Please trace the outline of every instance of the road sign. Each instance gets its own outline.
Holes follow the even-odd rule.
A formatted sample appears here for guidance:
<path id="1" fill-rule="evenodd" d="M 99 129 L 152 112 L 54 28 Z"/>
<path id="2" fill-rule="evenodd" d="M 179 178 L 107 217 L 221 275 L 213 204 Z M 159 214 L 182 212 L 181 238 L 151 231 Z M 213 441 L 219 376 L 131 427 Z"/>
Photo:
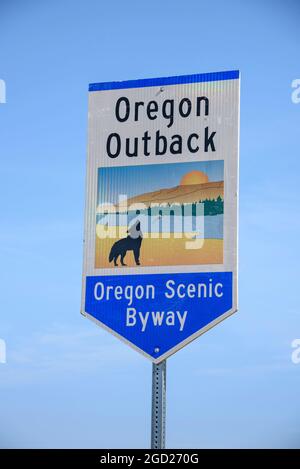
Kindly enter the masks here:
<path id="1" fill-rule="evenodd" d="M 239 106 L 239 71 L 213 73 L 106 83 L 91 84 L 89 88 L 89 117 L 82 306 L 82 313 L 145 355 L 155 363 L 159 363 L 237 310 L 237 218 L 238 184 Z"/>

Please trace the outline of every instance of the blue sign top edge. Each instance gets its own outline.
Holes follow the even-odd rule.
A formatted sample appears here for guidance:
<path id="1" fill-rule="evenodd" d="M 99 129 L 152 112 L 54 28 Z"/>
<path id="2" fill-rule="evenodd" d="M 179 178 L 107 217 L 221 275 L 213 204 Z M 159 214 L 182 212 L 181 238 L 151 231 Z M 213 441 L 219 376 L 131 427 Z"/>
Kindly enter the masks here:
<path id="1" fill-rule="evenodd" d="M 89 92 L 109 90 L 120 89 L 136 88 L 182 84 L 204 82 L 221 81 L 225 80 L 238 79 L 240 75 L 239 70 L 233 70 L 227 71 L 205 73 L 189 75 L 167 77 L 151 78 L 133 80 L 97 83 L 89 84 Z"/>

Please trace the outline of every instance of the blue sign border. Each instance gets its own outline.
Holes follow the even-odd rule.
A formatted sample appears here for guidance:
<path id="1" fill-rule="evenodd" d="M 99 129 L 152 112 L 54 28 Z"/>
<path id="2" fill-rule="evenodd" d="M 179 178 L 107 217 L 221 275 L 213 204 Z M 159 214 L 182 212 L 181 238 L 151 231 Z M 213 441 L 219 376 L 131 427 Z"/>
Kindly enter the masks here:
<path id="1" fill-rule="evenodd" d="M 136 80 L 119 81 L 96 83 L 89 84 L 89 92 L 120 89 L 139 88 L 145 87 L 160 86 L 194 83 L 205 82 L 220 81 L 236 79 L 239 79 L 240 75 L 239 70 L 233 70 L 229 71 L 215 72 L 197 74 L 177 76 L 153 78 L 140 79 Z"/>

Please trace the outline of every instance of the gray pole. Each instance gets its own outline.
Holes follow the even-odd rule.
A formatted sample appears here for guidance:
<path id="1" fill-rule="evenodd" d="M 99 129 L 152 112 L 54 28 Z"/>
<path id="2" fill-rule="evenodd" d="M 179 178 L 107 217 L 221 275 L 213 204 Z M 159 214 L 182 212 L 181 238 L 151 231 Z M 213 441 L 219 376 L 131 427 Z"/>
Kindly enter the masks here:
<path id="1" fill-rule="evenodd" d="M 152 365 L 152 415 L 151 438 L 151 449 L 165 449 L 165 437 L 166 415 L 166 359 L 160 363 Z"/>

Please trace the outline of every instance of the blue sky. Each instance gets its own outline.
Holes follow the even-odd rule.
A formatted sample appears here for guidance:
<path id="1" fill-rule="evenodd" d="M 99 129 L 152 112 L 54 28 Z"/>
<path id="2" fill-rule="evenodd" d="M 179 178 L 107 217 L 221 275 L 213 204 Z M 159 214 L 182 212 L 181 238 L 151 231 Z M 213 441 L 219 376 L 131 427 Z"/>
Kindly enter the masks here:
<path id="1" fill-rule="evenodd" d="M 270 0 L 246 2 L 234 0 L 207 2 L 194 0 L 141 2 L 133 1 L 100 2 L 95 0 L 74 1 L 0 0 L 0 78 L 6 81 L 7 104 L 0 104 L 1 204 L 1 293 L 0 337 L 7 343 L 7 364 L 0 364 L 0 447 L 148 447 L 150 437 L 151 363 L 81 316 L 80 307 L 85 168 L 87 138 L 87 93 L 88 83 L 239 69 L 242 76 L 241 101 L 239 312 L 168 360 L 167 446 L 172 447 L 300 447 L 300 407 L 299 402 L 300 366 L 291 362 L 291 340 L 300 337 L 299 272 L 299 140 L 300 106 L 291 101 L 291 81 L 299 77 L 300 7 L 298 0 Z"/>
<path id="2" fill-rule="evenodd" d="M 128 198 L 137 195 L 170 187 L 174 187 L 179 185 L 182 177 L 186 174 L 194 170 L 201 171 L 207 175 L 210 182 L 223 180 L 224 162 L 220 160 L 214 161 L 185 163 L 150 165 L 145 166 L 141 165 L 124 167 L 118 167 L 100 168 L 98 171 L 98 204 L 107 202 L 114 203 L 118 202 L 120 194 L 124 195 L 126 194 Z M 107 194 L 111 198 L 107 201 Z"/>

